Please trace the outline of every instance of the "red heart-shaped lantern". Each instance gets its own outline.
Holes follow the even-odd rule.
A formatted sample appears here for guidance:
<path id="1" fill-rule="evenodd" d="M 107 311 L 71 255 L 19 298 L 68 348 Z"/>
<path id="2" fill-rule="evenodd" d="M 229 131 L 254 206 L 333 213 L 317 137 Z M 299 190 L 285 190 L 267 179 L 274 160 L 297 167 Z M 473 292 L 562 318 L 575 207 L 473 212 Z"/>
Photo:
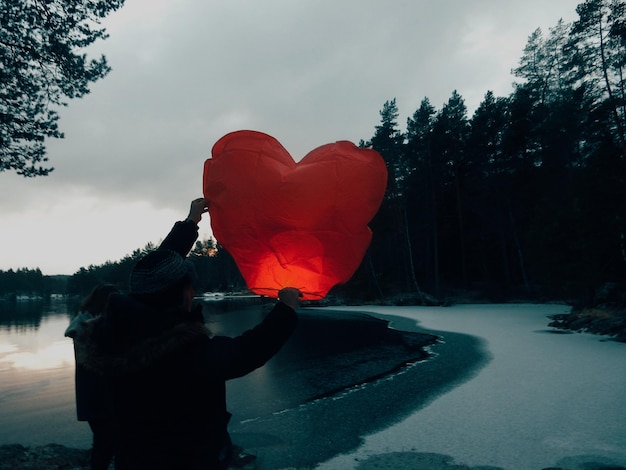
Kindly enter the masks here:
<path id="1" fill-rule="evenodd" d="M 278 290 L 288 286 L 300 288 L 304 300 L 322 299 L 333 286 L 347 282 L 358 267 L 371 240 L 372 233 L 367 225 L 379 209 L 386 188 L 387 174 L 385 163 L 375 150 L 360 148 L 345 140 L 315 148 L 297 163 L 277 140 L 266 134 L 254 131 L 237 131 L 226 135 L 217 141 L 204 165 L 203 186 L 204 196 L 208 199 L 212 230 L 217 241 L 232 255 L 250 290 L 258 294 L 276 297 Z"/>

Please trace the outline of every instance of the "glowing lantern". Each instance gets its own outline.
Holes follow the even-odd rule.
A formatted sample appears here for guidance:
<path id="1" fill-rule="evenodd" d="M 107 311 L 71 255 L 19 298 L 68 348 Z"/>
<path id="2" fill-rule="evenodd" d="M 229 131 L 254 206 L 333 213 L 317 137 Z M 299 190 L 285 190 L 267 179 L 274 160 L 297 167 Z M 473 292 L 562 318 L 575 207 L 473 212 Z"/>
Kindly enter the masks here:
<path id="1" fill-rule="evenodd" d="M 387 180 L 386 166 L 380 155 L 371 149 L 362 149 L 345 140 L 315 148 L 297 163 L 277 140 L 270 136 L 256 131 L 237 131 L 226 135 L 216 142 L 212 150 L 212 157 L 205 162 L 203 180 L 204 197 L 208 199 L 212 230 L 217 241 L 232 255 L 250 290 L 258 294 L 276 297 L 278 289 L 289 286 L 299 288 L 308 300 L 323 298 L 333 286 L 347 282 L 358 267 L 371 240 L 372 233 L 367 225 L 376 213 L 383 199 Z"/>

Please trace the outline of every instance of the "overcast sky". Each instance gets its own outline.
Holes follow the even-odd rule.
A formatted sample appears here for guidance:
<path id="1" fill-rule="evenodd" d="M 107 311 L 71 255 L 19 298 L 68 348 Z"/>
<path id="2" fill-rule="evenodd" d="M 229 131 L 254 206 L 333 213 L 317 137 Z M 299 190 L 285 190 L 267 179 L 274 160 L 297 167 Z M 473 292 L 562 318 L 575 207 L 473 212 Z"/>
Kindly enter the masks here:
<path id="1" fill-rule="evenodd" d="M 401 130 L 425 96 L 439 111 L 455 89 L 465 100 L 470 116 L 489 89 L 499 96 L 509 96 L 515 79 L 510 71 L 517 65 L 529 35 L 538 27 L 546 33 L 560 20 L 575 21 L 577 0 L 126 0 L 126 5 L 104 21 L 110 36 L 88 51 L 90 55 L 105 53 L 113 71 L 91 87 L 91 93 L 62 110 L 59 124 L 66 138 L 48 142 L 48 156 L 55 171 L 45 178 L 25 179 L 9 172 L 0 172 L 0 270 L 40 267 L 44 274 L 72 274 L 82 267 L 116 261 L 149 242 L 159 243 L 176 220 L 185 218 L 191 200 L 202 195 L 202 169 L 214 142 L 228 132 L 248 128 L 275 136 L 297 161 L 315 147 L 338 140 L 369 140 L 380 121 L 379 112 L 385 102 L 396 97 Z M 211 236 L 209 216 L 201 222 L 201 237 Z"/>

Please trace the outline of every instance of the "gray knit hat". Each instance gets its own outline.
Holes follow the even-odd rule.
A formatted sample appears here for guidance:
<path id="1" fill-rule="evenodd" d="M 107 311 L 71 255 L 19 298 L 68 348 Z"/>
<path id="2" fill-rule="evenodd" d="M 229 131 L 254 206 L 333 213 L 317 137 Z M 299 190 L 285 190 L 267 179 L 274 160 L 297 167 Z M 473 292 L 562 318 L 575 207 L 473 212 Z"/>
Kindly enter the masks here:
<path id="1" fill-rule="evenodd" d="M 130 292 L 134 294 L 155 294 L 166 290 L 187 277 L 189 282 L 192 284 L 197 280 L 197 275 L 193 264 L 174 251 L 165 249 L 160 249 L 149 253 L 139 260 L 131 272 L 130 283 Z"/>

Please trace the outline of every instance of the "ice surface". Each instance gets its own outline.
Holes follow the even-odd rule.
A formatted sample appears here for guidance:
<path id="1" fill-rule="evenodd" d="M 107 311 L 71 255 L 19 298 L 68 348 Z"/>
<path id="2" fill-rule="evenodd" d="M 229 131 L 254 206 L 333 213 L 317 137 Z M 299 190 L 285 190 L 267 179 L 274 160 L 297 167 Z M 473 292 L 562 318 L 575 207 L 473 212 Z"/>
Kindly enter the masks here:
<path id="1" fill-rule="evenodd" d="M 606 337 L 577 333 L 563 334 L 548 327 L 548 315 L 570 311 L 566 305 L 513 304 L 509 305 L 462 305 L 451 307 L 333 307 L 333 310 L 356 310 L 415 319 L 420 328 L 442 332 L 456 332 L 478 336 L 485 340 L 492 358 L 473 378 L 441 396 L 406 419 L 380 432 L 365 437 L 364 444 L 354 452 L 334 458 L 315 467 L 320 470 L 386 468 L 470 468 L 518 470 L 538 470 L 549 467 L 561 467 L 569 470 L 626 466 L 626 344 L 608 341 Z"/>

